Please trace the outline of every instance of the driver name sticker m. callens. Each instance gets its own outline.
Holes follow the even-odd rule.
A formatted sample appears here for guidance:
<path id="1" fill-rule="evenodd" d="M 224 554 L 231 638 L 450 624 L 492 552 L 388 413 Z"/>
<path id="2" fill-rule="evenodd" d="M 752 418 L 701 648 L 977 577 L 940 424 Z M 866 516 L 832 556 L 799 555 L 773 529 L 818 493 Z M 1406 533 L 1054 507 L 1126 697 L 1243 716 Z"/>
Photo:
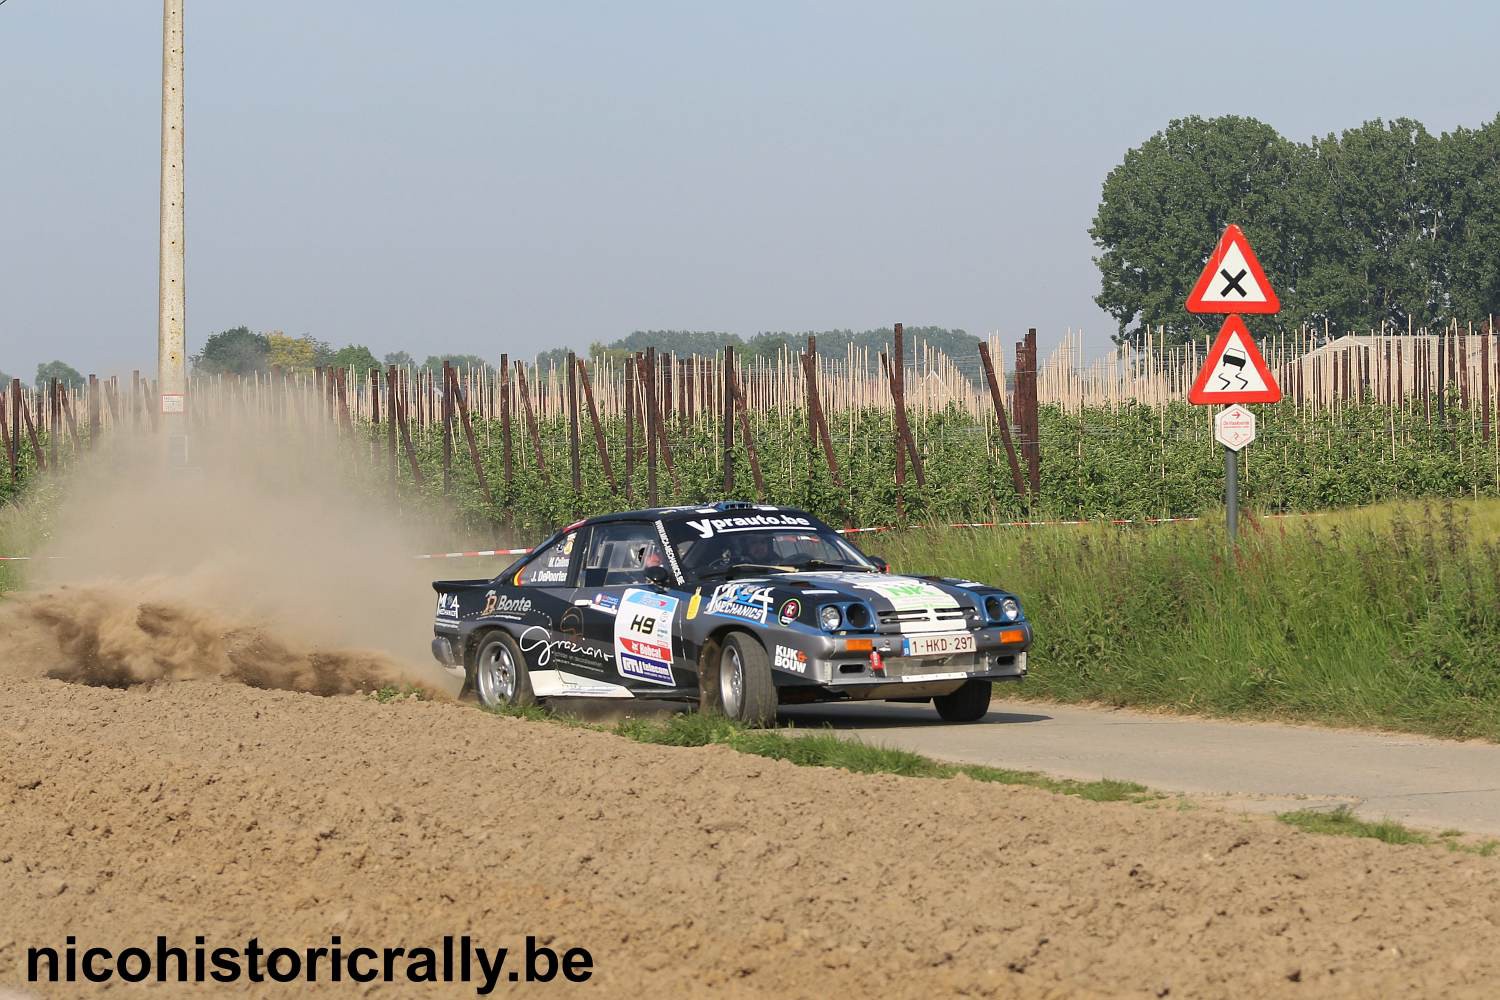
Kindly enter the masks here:
<path id="1" fill-rule="evenodd" d="M 613 630 L 618 672 L 622 675 L 651 683 L 675 686 L 671 669 L 672 651 L 672 623 L 679 598 L 639 589 L 628 589 L 620 599 Z"/>

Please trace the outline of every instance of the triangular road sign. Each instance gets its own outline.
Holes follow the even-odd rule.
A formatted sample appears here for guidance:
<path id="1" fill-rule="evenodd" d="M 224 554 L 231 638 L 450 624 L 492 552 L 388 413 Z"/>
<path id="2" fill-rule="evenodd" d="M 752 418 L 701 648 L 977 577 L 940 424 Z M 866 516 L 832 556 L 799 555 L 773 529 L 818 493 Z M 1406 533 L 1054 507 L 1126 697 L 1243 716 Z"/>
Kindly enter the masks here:
<path id="1" fill-rule="evenodd" d="M 1230 224 L 1226 229 L 1187 300 L 1186 307 L 1189 312 L 1206 313 L 1273 314 L 1280 311 L 1279 299 L 1266 277 L 1247 239 L 1237 225 Z"/>
<path id="2" fill-rule="evenodd" d="M 1273 402 L 1280 401 L 1281 391 L 1241 318 L 1231 315 L 1225 321 L 1209 353 L 1188 394 L 1189 401 L 1194 404 L 1215 404 Z"/>

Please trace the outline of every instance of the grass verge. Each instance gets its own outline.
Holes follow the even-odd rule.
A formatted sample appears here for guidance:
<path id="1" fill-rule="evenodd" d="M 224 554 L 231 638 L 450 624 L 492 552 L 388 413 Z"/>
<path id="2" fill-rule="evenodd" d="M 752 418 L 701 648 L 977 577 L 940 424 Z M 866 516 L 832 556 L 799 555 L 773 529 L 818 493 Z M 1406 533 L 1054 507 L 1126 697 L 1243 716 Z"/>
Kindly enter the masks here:
<path id="1" fill-rule="evenodd" d="M 1500 851 L 1500 841 L 1490 839 L 1474 842 L 1461 840 L 1462 831 L 1446 830 L 1434 836 L 1405 826 L 1392 820 L 1371 821 L 1360 819 L 1346 806 L 1340 806 L 1332 811 L 1304 810 L 1280 813 L 1277 817 L 1280 821 L 1309 833 L 1376 839 L 1389 844 L 1426 844 L 1443 843 L 1447 849 L 1489 857 Z"/>
<path id="2" fill-rule="evenodd" d="M 1500 538 L 1496 534 L 1496 502 L 1395 505 L 1297 520 L 1246 522 L 1236 554 L 1226 550 L 1223 521 L 1143 528 L 916 530 L 875 537 L 870 543 L 898 572 L 935 574 L 993 582 L 1017 593 L 1035 630 L 1028 681 L 1013 695 L 1228 716 L 1287 719 L 1418 732 L 1444 737 L 1500 739 Z"/>

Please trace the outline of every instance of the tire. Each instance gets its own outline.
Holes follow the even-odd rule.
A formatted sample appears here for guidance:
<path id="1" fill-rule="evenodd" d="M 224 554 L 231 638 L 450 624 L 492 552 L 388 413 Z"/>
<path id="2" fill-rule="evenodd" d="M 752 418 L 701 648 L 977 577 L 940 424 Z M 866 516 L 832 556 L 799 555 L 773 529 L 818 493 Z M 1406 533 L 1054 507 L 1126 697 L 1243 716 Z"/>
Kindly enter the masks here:
<path id="1" fill-rule="evenodd" d="M 988 680 L 971 679 L 966 681 L 957 689 L 949 694 L 933 697 L 933 703 L 943 721 L 964 723 L 978 721 L 987 713 L 992 695 L 992 682 Z"/>
<path id="2" fill-rule="evenodd" d="M 503 631 L 491 631 L 482 637 L 466 670 L 466 678 L 459 698 L 464 701 L 470 695 L 483 707 L 491 710 L 531 706 L 537 704 L 524 658 L 512 638 Z"/>
<path id="3" fill-rule="evenodd" d="M 700 707 L 705 711 L 724 716 L 735 722 L 758 728 L 775 724 L 778 701 L 768 654 L 757 638 L 745 632 L 731 632 L 719 642 L 706 645 L 702 662 Z"/>

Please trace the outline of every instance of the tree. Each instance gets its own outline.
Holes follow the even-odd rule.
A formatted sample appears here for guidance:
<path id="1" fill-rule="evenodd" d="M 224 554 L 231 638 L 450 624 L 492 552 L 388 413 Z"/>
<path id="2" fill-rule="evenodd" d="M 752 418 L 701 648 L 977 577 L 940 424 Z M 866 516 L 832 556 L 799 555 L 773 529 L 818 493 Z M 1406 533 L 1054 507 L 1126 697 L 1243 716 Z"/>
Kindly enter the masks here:
<path id="1" fill-rule="evenodd" d="M 269 341 L 265 335 L 253 332 L 243 325 L 216 333 L 208 337 L 199 353 L 192 356 L 191 360 L 196 371 L 207 374 L 226 374 L 243 375 L 264 372 L 268 369 Z"/>
<path id="2" fill-rule="evenodd" d="M 1446 225 L 1440 224 L 1441 191 L 1454 181 L 1456 162 L 1440 153 L 1456 153 L 1454 145 L 1440 151 L 1439 142 L 1417 121 L 1401 118 L 1387 125 L 1378 120 L 1312 142 L 1306 167 L 1297 185 L 1305 204 L 1318 207 L 1314 223 L 1307 229 L 1306 259 L 1298 288 L 1301 319 L 1324 318 L 1341 331 L 1377 329 L 1387 322 L 1404 331 L 1409 319 L 1419 324 L 1446 319 L 1449 298 L 1444 279 L 1450 245 Z"/>
<path id="3" fill-rule="evenodd" d="M 1476 323 L 1487 322 L 1500 311 L 1500 257 L 1494 250 L 1500 243 L 1500 115 L 1477 130 L 1458 129 L 1441 140 L 1443 176 L 1439 203 L 1440 229 L 1449 243 L 1444 276 L 1452 312 L 1459 319 Z"/>
<path id="4" fill-rule="evenodd" d="M 293 338 L 280 331 L 273 331 L 267 334 L 268 348 L 268 364 L 279 367 L 288 372 L 310 372 L 316 364 L 316 347 L 309 337 Z"/>
<path id="5" fill-rule="evenodd" d="M 65 387 L 72 389 L 81 388 L 85 383 L 85 379 L 78 371 L 62 361 L 56 360 L 38 365 L 35 382 L 36 388 L 41 391 L 55 379 L 61 380 Z"/>
<path id="6" fill-rule="evenodd" d="M 371 351 L 363 345 L 348 345 L 333 353 L 328 360 L 329 365 L 339 368 L 353 368 L 362 373 L 367 372 L 371 369 L 380 367 L 379 363 Z"/>
<path id="7" fill-rule="evenodd" d="M 13 379 L 10 375 L 0 371 L 0 391 L 8 390 Z"/>
<path id="8" fill-rule="evenodd" d="M 1146 328 L 1164 324 L 1170 341 L 1179 342 L 1211 333 L 1206 322 L 1186 312 L 1184 301 L 1227 223 L 1241 224 L 1279 294 L 1285 313 L 1296 314 L 1296 244 L 1309 225 L 1300 215 L 1313 209 L 1290 198 L 1292 184 L 1307 153 L 1262 122 L 1246 117 L 1227 116 L 1210 119 L 1195 117 L 1176 120 L 1125 155 L 1124 161 L 1108 174 L 1090 234 L 1102 253 L 1094 259 L 1101 273 L 1101 290 L 1094 300 L 1118 321 L 1117 342 L 1141 342 Z"/>
<path id="9" fill-rule="evenodd" d="M 490 370 L 491 366 L 481 358 L 475 355 L 429 355 L 420 366 L 428 371 L 441 372 L 444 360 L 448 362 L 453 367 L 461 369 L 466 368 L 475 368 Z"/>
<path id="10" fill-rule="evenodd" d="M 408 352 L 402 351 L 397 351 L 388 353 L 384 355 L 384 364 L 388 366 L 409 367 L 415 364 L 414 360 Z"/>

